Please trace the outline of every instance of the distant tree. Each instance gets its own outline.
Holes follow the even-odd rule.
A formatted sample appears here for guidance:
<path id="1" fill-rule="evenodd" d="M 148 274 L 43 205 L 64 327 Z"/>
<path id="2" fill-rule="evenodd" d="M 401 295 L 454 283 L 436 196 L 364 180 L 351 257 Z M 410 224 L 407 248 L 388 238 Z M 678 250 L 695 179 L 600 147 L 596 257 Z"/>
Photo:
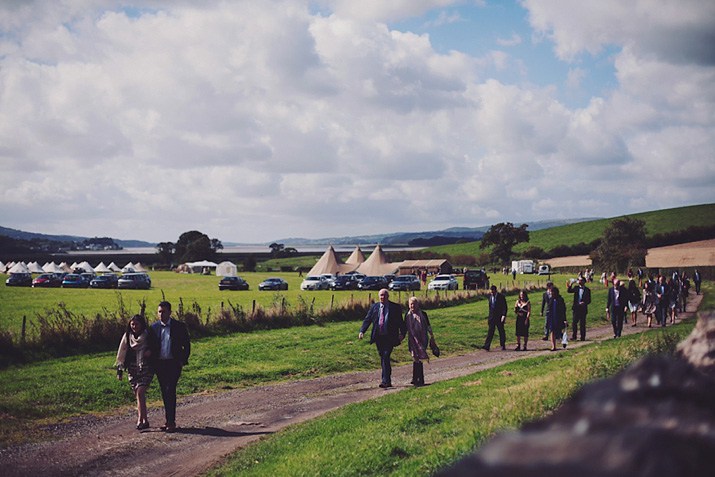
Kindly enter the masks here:
<path id="1" fill-rule="evenodd" d="M 216 239 L 209 239 L 209 237 L 198 231 L 190 231 L 182 234 L 179 238 L 175 245 L 175 256 L 178 262 L 194 261 L 204 259 L 211 260 L 215 258 L 218 250 L 223 248 L 221 242 Z"/>
<path id="2" fill-rule="evenodd" d="M 529 241 L 529 232 L 526 230 L 529 225 L 525 224 L 515 228 L 511 222 L 499 223 L 490 227 L 488 231 L 482 236 L 480 247 L 482 249 L 492 245 L 493 247 L 491 254 L 494 259 L 502 263 L 508 263 L 511 257 L 513 248 L 516 244 Z"/>
<path id="3" fill-rule="evenodd" d="M 546 252 L 540 247 L 531 245 L 525 250 L 523 254 L 527 259 L 538 259 L 546 257 Z"/>
<path id="4" fill-rule="evenodd" d="M 268 246 L 271 250 L 271 255 L 275 258 L 277 258 L 279 254 L 283 251 L 285 247 L 284 244 L 276 243 L 272 243 Z"/>
<path id="5" fill-rule="evenodd" d="M 173 262 L 174 252 L 174 244 L 171 242 L 161 242 L 156 245 L 157 253 L 160 263 L 166 264 L 170 264 Z"/>
<path id="6" fill-rule="evenodd" d="M 627 217 L 613 219 L 603 232 L 601 242 L 596 249 L 591 252 L 590 257 L 595 267 L 602 270 L 613 270 L 621 272 L 632 266 L 644 266 L 646 251 L 644 245 L 646 240 L 645 225 L 644 221 Z"/>
<path id="7" fill-rule="evenodd" d="M 242 264 L 243 270 L 243 271 L 248 272 L 253 272 L 256 270 L 257 262 L 256 258 L 252 255 L 247 255 L 243 260 Z"/>

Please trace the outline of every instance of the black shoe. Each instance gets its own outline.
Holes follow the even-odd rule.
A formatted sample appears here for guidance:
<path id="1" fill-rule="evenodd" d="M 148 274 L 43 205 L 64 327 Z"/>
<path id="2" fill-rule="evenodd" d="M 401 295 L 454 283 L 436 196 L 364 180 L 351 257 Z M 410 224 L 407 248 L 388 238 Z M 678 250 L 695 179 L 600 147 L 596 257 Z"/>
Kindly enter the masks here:
<path id="1" fill-rule="evenodd" d="M 581 338 L 580 337 L 580 341 L 585 341 L 585 337 Z"/>
<path id="2" fill-rule="evenodd" d="M 548 335 L 543 337 L 542 336 L 542 341 L 547 341 L 548 339 Z"/>
<path id="3" fill-rule="evenodd" d="M 520 351 L 521 349 L 520 345 L 519 347 L 518 345 L 515 349 L 515 351 Z"/>
<path id="4" fill-rule="evenodd" d="M 506 349 L 505 345 L 502 345 L 501 348 L 504 352 Z"/>
<path id="5" fill-rule="evenodd" d="M 485 346 L 483 346 L 479 348 L 482 349 L 488 352 L 489 350 L 490 352 L 490 348 Z"/>

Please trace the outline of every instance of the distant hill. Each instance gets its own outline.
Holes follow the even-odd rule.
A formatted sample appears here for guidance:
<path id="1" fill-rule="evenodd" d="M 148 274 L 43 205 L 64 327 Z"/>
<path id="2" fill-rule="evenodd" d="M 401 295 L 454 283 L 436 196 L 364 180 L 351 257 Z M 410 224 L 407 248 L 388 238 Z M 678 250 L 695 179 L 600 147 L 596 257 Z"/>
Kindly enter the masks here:
<path id="1" fill-rule="evenodd" d="M 94 237 L 89 237 L 65 235 L 53 235 L 27 232 L 0 226 L 0 236 L 5 236 L 17 239 L 27 240 L 38 239 L 62 242 L 81 242 L 92 238 Z M 116 243 L 122 247 L 154 247 L 156 244 L 137 240 L 127 240 L 113 239 Z"/>
<path id="2" fill-rule="evenodd" d="M 583 242 L 587 244 L 600 237 L 606 226 L 617 217 L 602 219 L 598 219 L 540 229 L 533 229 L 529 226 L 530 238 L 529 243 L 522 243 L 513 248 L 515 252 L 522 252 L 532 246 L 539 247 L 546 251 L 560 245 L 572 246 Z M 627 217 L 639 219 L 644 221 L 647 236 L 684 230 L 692 226 L 710 226 L 715 225 L 715 204 L 703 204 L 627 215 Z M 479 241 L 475 242 L 432 247 L 427 250 L 438 253 L 478 255 L 490 249 L 479 249 Z"/>
<path id="3" fill-rule="evenodd" d="M 373 244 L 378 243 L 384 246 L 403 246 L 421 241 L 428 241 L 437 237 L 459 239 L 463 241 L 473 241 L 480 240 L 483 235 L 492 225 L 471 228 L 467 227 L 454 227 L 442 230 L 421 232 L 404 232 L 388 234 L 382 234 L 311 239 L 303 238 L 286 238 L 274 241 L 275 243 L 292 244 L 318 245 Z M 533 231 L 582 222 L 597 220 L 597 218 L 576 218 L 578 219 L 551 220 L 528 222 L 528 230 Z M 514 224 L 521 225 L 522 221 Z"/>

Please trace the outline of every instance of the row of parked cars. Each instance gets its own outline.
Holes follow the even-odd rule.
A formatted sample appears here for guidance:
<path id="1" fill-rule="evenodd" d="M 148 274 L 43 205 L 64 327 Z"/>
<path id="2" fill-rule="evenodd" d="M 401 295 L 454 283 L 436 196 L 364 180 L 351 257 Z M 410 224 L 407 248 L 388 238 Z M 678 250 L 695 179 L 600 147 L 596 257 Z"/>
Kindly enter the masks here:
<path id="1" fill-rule="evenodd" d="M 124 289 L 149 289 L 151 286 L 151 279 L 147 273 L 125 273 L 120 276 L 113 273 L 108 273 L 100 275 L 93 273 L 44 273 L 39 275 L 33 279 L 31 274 L 27 273 L 12 273 L 6 281 L 6 286 L 29 286 L 37 288 L 43 287 L 66 288 L 103 288 L 107 289 L 111 288 Z"/>

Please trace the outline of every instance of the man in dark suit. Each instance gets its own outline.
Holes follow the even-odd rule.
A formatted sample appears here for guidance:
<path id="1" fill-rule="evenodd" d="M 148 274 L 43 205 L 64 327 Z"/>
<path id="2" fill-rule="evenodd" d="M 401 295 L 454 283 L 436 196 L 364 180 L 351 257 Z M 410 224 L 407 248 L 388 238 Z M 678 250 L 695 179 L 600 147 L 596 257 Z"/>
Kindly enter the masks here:
<path id="1" fill-rule="evenodd" d="M 548 319 L 550 308 L 551 299 L 549 294 L 549 290 L 553 287 L 553 283 L 551 281 L 547 281 L 546 285 L 547 289 L 543 292 L 542 297 L 541 316 L 544 316 L 544 334 L 542 340 L 547 341 L 549 338 Z"/>
<path id="2" fill-rule="evenodd" d="M 489 351 L 492 339 L 493 339 L 495 328 L 499 330 L 500 343 L 502 350 L 505 350 L 505 331 L 504 327 L 507 310 L 506 298 L 501 294 L 497 292 L 496 286 L 492 285 L 490 289 L 489 302 L 488 331 L 486 340 L 482 349 Z"/>
<path id="3" fill-rule="evenodd" d="M 159 320 L 152 324 L 150 329 L 156 338 L 156 349 L 152 351 L 155 371 L 159 382 L 165 409 L 166 424 L 160 430 L 167 432 L 174 432 L 176 428 L 175 416 L 176 412 L 176 388 L 183 366 L 187 364 L 190 353 L 190 341 L 186 325 L 182 322 L 171 318 L 171 304 L 163 300 L 158 306 L 158 316 Z"/>
<path id="4" fill-rule="evenodd" d="M 568 284 L 567 292 L 575 294 L 572 307 L 573 314 L 572 333 L 572 340 L 576 340 L 578 328 L 580 324 L 580 340 L 585 342 L 586 332 L 586 318 L 588 310 L 588 306 L 591 301 L 591 296 L 590 289 L 585 286 L 586 279 L 582 276 L 578 276 L 578 287 L 573 287 L 573 284 Z"/>
<path id="5" fill-rule="evenodd" d="M 655 302 L 656 306 L 656 319 L 659 324 L 664 327 L 666 326 L 668 312 L 670 301 L 670 297 L 671 291 L 670 286 L 666 283 L 665 276 L 659 274 L 658 281 L 655 287 L 656 298 Z"/>
<path id="6" fill-rule="evenodd" d="M 389 301 L 389 293 L 387 289 L 380 289 L 379 294 L 379 302 L 371 305 L 365 317 L 359 333 L 359 339 L 362 339 L 365 332 L 372 325 L 370 344 L 375 343 L 381 360 L 382 378 L 379 388 L 391 388 L 391 371 L 390 356 L 394 347 L 400 344 L 406 333 L 406 327 L 403 319 L 400 305 Z"/>
<path id="7" fill-rule="evenodd" d="M 695 287 L 696 294 L 699 295 L 700 293 L 702 278 L 700 273 L 698 269 L 695 269 L 694 273 L 693 274 L 693 279 Z"/>
<path id="8" fill-rule="evenodd" d="M 620 280 L 616 279 L 614 281 L 614 286 L 609 289 L 608 294 L 606 310 L 610 315 L 614 332 L 614 337 L 620 337 L 622 332 L 623 323 L 625 316 L 628 300 L 628 293 L 625 287 L 621 284 Z"/>

